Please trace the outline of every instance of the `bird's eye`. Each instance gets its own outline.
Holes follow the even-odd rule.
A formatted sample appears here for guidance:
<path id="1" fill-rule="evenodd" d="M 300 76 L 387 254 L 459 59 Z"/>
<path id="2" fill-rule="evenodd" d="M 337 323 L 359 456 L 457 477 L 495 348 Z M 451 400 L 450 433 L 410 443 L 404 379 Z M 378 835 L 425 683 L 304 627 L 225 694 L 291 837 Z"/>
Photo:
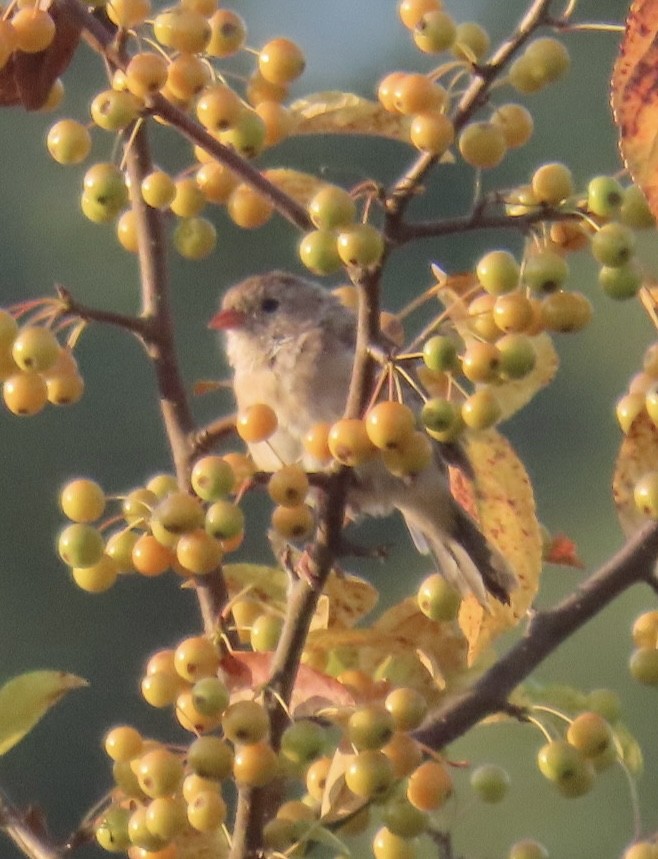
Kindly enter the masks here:
<path id="1" fill-rule="evenodd" d="M 267 313 L 271 313 L 277 310 L 279 306 L 279 301 L 274 298 L 270 297 L 268 298 L 264 298 L 261 303 L 261 309 Z"/>

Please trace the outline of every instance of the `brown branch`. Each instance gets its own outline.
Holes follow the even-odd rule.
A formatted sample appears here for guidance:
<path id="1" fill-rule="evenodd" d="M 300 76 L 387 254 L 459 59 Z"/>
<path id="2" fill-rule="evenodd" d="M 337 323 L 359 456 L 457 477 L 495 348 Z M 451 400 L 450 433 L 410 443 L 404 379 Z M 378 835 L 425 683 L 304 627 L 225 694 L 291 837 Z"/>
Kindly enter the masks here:
<path id="1" fill-rule="evenodd" d="M 10 804 L 4 796 L 0 793 L 0 829 L 28 859 L 63 859 L 64 849 L 56 847 L 39 824 L 30 822 L 28 814 L 21 812 Z"/>
<path id="2" fill-rule="evenodd" d="M 210 450 L 220 441 L 227 437 L 235 434 L 236 414 L 231 414 L 217 419 L 192 433 L 190 440 L 190 445 L 195 457 Z"/>
<path id="3" fill-rule="evenodd" d="M 637 533 L 611 558 L 578 589 L 553 608 L 533 614 L 523 638 L 513 647 L 467 691 L 441 709 L 414 735 L 422 742 L 435 748 L 441 748 L 462 735 L 486 716 L 507 709 L 508 695 L 555 649 L 629 587 L 640 582 L 653 583 L 653 571 L 658 555 L 658 523 L 651 523 Z"/>
<path id="4" fill-rule="evenodd" d="M 549 10 L 552 0 L 533 0 L 532 4 L 509 38 L 502 42 L 487 64 L 474 69 L 475 75 L 472 82 L 463 95 L 452 118 L 455 132 L 459 132 L 481 106 L 486 103 L 492 83 L 497 79 L 513 57 L 540 26 L 550 23 Z M 422 153 L 410 168 L 395 183 L 387 195 L 386 206 L 389 223 L 394 223 L 402 218 L 403 214 L 429 170 L 437 163 L 439 156 Z"/>
<path id="5" fill-rule="evenodd" d="M 262 173 L 233 150 L 217 141 L 197 122 L 163 96 L 158 93 L 145 101 L 149 112 L 163 119 L 193 143 L 201 147 L 220 162 L 228 167 L 242 180 L 271 202 L 275 209 L 289 221 L 302 230 L 307 231 L 312 227 L 306 208 L 267 179 Z M 74 16 L 82 25 L 87 42 L 94 50 L 102 54 L 114 68 L 125 69 L 126 59 L 116 48 L 115 40 L 116 32 L 103 24 L 77 0 L 57 0 L 58 5 L 68 14 Z"/>
<path id="6" fill-rule="evenodd" d="M 132 333 L 143 339 L 147 334 L 147 326 L 143 318 L 92 307 L 82 303 L 73 297 L 69 290 L 60 284 L 55 284 L 55 291 L 62 304 L 61 313 L 73 315 L 85 321 L 109 325 L 123 329 Z"/>
<path id="7" fill-rule="evenodd" d="M 426 221 L 411 223 L 400 221 L 391 225 L 388 237 L 394 245 L 400 245 L 420 239 L 458 234 L 487 229 L 511 229 L 524 232 L 534 225 L 560 221 L 578 221 L 582 219 L 582 212 L 575 210 L 565 211 L 552 207 L 542 206 L 522 215 L 510 215 L 502 213 L 487 214 L 481 206 L 468 215 L 431 221 Z"/>

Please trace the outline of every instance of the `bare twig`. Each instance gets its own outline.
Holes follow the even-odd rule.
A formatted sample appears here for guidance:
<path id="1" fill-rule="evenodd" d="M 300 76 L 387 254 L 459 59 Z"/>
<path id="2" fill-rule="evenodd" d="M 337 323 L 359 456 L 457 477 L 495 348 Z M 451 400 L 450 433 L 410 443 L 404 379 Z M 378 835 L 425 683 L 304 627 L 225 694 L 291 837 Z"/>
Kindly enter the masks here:
<path id="1" fill-rule="evenodd" d="M 28 859 L 62 859 L 64 853 L 63 849 L 56 846 L 42 829 L 30 821 L 29 816 L 13 807 L 4 796 L 0 793 L 0 829 Z"/>

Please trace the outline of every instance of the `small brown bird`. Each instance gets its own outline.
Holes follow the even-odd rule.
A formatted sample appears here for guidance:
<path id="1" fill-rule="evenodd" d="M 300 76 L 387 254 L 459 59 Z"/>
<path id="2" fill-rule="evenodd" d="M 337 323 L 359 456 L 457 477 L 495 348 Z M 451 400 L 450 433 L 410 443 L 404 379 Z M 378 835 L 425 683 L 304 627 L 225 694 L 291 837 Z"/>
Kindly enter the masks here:
<path id="1" fill-rule="evenodd" d="M 260 402 L 269 405 L 278 417 L 278 429 L 268 441 L 248 445 L 258 469 L 273 472 L 286 463 L 300 462 L 311 471 L 318 465 L 309 461 L 301 442 L 310 428 L 321 422 L 335 422 L 343 416 L 354 359 L 356 328 L 355 314 L 319 284 L 284 272 L 276 271 L 248 278 L 234 286 L 224 295 L 219 312 L 210 320 L 209 327 L 226 332 L 226 354 L 234 372 L 233 384 L 239 410 Z M 354 469 L 354 479 L 348 495 L 350 513 L 383 517 L 399 509 L 420 552 L 432 554 L 440 573 L 463 595 L 471 592 L 486 606 L 488 592 L 506 604 L 516 580 L 501 555 L 489 545 L 475 523 L 451 495 L 440 445 L 436 444 L 433 460 L 415 477 L 399 477 L 391 474 L 380 460 L 374 459 Z"/>

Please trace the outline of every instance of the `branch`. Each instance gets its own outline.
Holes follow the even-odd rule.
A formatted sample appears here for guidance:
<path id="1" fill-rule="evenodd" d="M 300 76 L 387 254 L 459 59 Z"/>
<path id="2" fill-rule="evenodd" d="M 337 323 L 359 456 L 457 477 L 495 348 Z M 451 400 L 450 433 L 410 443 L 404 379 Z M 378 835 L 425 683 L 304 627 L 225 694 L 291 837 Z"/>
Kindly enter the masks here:
<path id="1" fill-rule="evenodd" d="M 145 101 L 149 112 L 163 119 L 193 143 L 200 146 L 217 160 L 228 167 L 242 180 L 271 202 L 275 209 L 297 227 L 305 231 L 311 230 L 312 225 L 305 207 L 263 176 L 261 172 L 230 148 L 218 142 L 197 122 L 163 96 L 158 93 Z M 112 67 L 125 70 L 126 59 L 117 49 L 115 43 L 116 31 L 109 28 L 84 7 L 78 0 L 57 0 L 58 5 L 69 15 L 74 16 L 82 25 L 87 43 L 96 51 L 104 56 Z"/>
<path id="2" fill-rule="evenodd" d="M 456 134 L 460 131 L 473 115 L 487 100 L 492 83 L 496 80 L 512 58 L 539 27 L 550 23 L 549 12 L 551 0 L 534 0 L 530 7 L 509 38 L 502 42 L 487 64 L 474 69 L 474 79 L 463 95 L 452 119 Z M 439 156 L 422 153 L 403 176 L 398 179 L 387 196 L 386 203 L 388 222 L 393 224 L 400 220 L 426 174 L 437 163 Z"/>
<path id="3" fill-rule="evenodd" d="M 124 329 L 143 339 L 147 334 L 147 328 L 144 318 L 118 313 L 97 308 L 92 308 L 80 302 L 72 296 L 69 290 L 60 284 L 55 284 L 55 291 L 62 304 L 61 313 L 66 314 L 71 314 L 85 321 L 105 324 Z"/>
<path id="4" fill-rule="evenodd" d="M 13 807 L 5 797 L 0 794 L 0 828 L 21 852 L 30 859 L 62 859 L 64 852 L 53 844 L 37 820 L 33 824 L 29 820 L 29 813 L 23 813 Z"/>
<path id="5" fill-rule="evenodd" d="M 465 233 L 473 231 L 489 229 L 511 229 L 525 233 L 532 225 L 561 221 L 578 221 L 582 219 L 582 213 L 577 210 L 566 211 L 544 205 L 522 215 L 510 215 L 502 213 L 488 214 L 483 211 L 482 206 L 478 208 L 468 215 L 431 221 L 408 223 L 401 221 L 392 224 L 387 237 L 397 246 L 419 239 Z"/>
<path id="6" fill-rule="evenodd" d="M 420 741 L 435 748 L 441 748 L 463 734 L 486 716 L 506 709 L 508 696 L 538 665 L 572 634 L 603 609 L 628 587 L 643 581 L 649 583 L 654 580 L 653 571 L 658 555 L 658 523 L 654 522 L 641 529 L 611 558 L 578 589 L 553 608 L 532 615 L 523 638 L 513 647 L 467 691 L 438 711 L 415 735 Z"/>

